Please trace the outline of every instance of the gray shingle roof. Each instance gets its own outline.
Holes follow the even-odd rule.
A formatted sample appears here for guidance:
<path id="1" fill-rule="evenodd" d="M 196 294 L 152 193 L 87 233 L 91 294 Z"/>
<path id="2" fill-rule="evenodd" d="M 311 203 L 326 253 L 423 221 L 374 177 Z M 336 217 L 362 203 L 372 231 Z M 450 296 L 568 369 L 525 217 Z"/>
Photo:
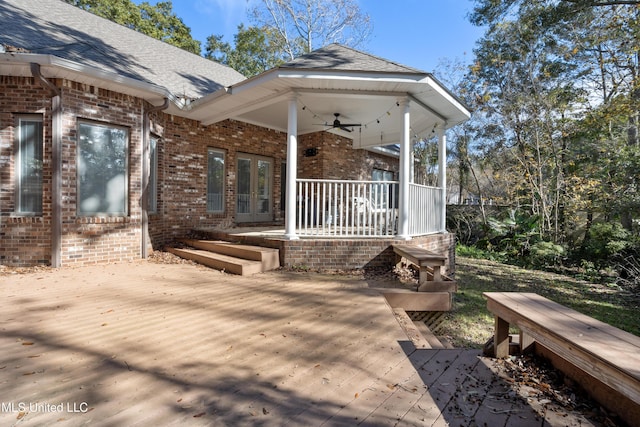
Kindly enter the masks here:
<path id="1" fill-rule="evenodd" d="M 318 70 L 347 71 L 359 72 L 360 71 L 372 72 L 395 73 L 429 74 L 423 71 L 396 63 L 385 59 L 338 44 L 331 44 L 327 46 L 310 52 L 280 66 L 279 68 L 314 69 Z"/>
<path id="2" fill-rule="evenodd" d="M 191 98 L 197 98 L 246 79 L 241 74 L 231 68 L 206 59 L 84 11 L 61 0 L 1 0 L 0 5 L 0 44 L 26 49 L 29 53 L 50 54 L 88 66 L 164 87 L 176 96 L 185 95 Z"/>

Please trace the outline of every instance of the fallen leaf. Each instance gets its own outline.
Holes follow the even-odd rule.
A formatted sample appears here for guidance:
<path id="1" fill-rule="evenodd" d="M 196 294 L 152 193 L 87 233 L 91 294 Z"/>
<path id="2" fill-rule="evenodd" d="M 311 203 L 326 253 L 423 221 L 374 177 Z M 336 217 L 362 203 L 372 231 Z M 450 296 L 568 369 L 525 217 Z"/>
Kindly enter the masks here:
<path id="1" fill-rule="evenodd" d="M 269 413 L 269 411 L 265 408 L 262 409 L 264 415 L 270 414 Z"/>
<path id="2" fill-rule="evenodd" d="M 26 414 L 26 412 L 22 411 L 18 413 L 17 418 L 19 420 L 23 418 Z"/>
<path id="3" fill-rule="evenodd" d="M 100 326 L 104 326 L 103 327 L 107 325 L 107 323 L 104 323 Z"/>
<path id="4" fill-rule="evenodd" d="M 195 415 L 193 415 L 194 418 L 198 418 L 203 416 L 207 413 L 203 412 Z"/>
<path id="5" fill-rule="evenodd" d="M 359 393 L 356 392 L 354 396 L 354 398 L 358 398 L 359 397 Z"/>
<path id="6" fill-rule="evenodd" d="M 34 345 L 34 343 L 32 342 L 23 342 L 22 344 L 23 346 L 27 346 Z"/>

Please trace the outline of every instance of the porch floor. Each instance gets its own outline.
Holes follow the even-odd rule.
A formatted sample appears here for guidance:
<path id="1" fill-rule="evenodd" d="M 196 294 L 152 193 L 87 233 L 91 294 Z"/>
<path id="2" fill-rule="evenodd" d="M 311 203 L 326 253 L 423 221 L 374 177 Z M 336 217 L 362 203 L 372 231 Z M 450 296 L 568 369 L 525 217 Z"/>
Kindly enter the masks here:
<path id="1" fill-rule="evenodd" d="M 541 420 L 527 404 L 503 398 L 510 394 L 510 385 L 492 373 L 492 362 L 473 350 L 415 350 L 373 283 L 347 276 L 274 272 L 243 278 L 188 264 L 159 264 L 142 261 L 126 264 L 38 271 L 30 274 L 0 274 L 1 315 L 0 332 L 0 425 L 45 425 L 217 425 L 386 426 L 395 425 L 534 426 L 565 425 L 567 418 Z"/>

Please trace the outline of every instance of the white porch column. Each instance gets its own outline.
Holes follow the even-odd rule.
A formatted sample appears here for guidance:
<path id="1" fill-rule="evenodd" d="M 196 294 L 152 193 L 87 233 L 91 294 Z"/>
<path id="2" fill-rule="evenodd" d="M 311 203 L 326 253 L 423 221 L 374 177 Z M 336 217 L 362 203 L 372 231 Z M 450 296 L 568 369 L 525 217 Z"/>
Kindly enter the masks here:
<path id="1" fill-rule="evenodd" d="M 446 159 L 447 155 L 446 144 L 446 138 L 444 125 L 438 125 L 437 129 L 438 141 L 438 185 L 441 189 L 442 195 L 442 202 L 441 204 L 439 214 L 441 218 L 441 232 L 446 232 L 446 199 L 447 195 L 446 190 L 447 185 L 446 176 Z"/>
<path id="2" fill-rule="evenodd" d="M 296 229 L 296 202 L 297 190 L 296 186 L 297 174 L 297 96 L 293 95 L 288 102 L 288 122 L 287 145 L 286 182 L 285 209 L 285 238 L 292 240 L 297 240 Z"/>
<path id="3" fill-rule="evenodd" d="M 400 107 L 402 124 L 401 127 L 400 152 L 400 168 L 399 179 L 400 183 L 399 194 L 398 233 L 397 238 L 410 240 L 409 229 L 409 196 L 411 168 L 410 166 L 411 158 L 410 125 L 410 105 L 408 96 L 398 100 Z"/>

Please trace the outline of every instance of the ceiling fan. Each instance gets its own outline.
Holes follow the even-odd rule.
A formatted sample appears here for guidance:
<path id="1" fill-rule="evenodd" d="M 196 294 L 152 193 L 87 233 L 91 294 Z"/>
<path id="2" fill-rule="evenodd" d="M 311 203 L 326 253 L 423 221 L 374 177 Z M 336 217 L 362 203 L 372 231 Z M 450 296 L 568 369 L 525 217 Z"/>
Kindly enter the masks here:
<path id="1" fill-rule="evenodd" d="M 347 132 L 352 132 L 352 127 L 360 127 L 361 125 L 362 124 L 352 123 L 341 123 L 339 119 L 340 113 L 334 113 L 335 118 L 332 124 L 326 123 L 324 123 L 325 126 L 329 126 L 332 128 L 338 128 Z"/>

